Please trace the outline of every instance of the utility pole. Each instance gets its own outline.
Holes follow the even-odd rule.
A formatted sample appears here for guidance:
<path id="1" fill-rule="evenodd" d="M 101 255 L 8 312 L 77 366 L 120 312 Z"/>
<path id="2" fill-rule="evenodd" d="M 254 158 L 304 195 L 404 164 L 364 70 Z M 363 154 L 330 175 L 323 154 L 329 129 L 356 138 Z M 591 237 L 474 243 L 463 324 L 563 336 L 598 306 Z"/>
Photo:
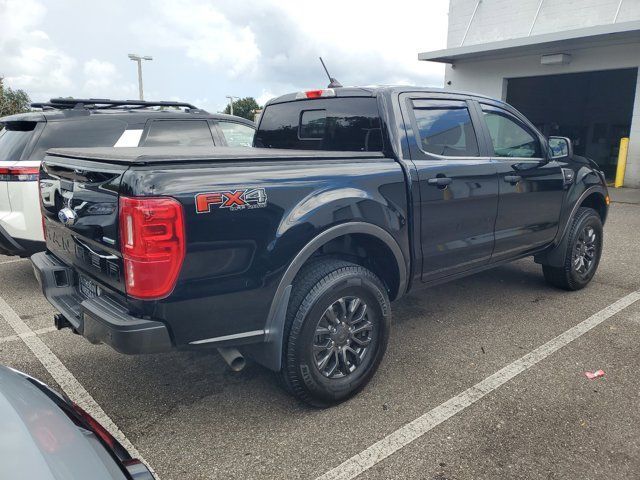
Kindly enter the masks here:
<path id="1" fill-rule="evenodd" d="M 225 97 L 229 99 L 230 113 L 230 115 L 234 115 L 233 106 L 234 99 L 238 99 L 241 97 L 233 96 L 229 96 L 229 95 Z"/>
<path id="2" fill-rule="evenodd" d="M 139 100 L 144 100 L 143 90 L 142 69 L 142 60 L 150 61 L 154 59 L 150 56 L 140 56 L 136 54 L 128 54 L 129 59 L 133 61 L 137 62 L 138 77 L 139 95 Z"/>

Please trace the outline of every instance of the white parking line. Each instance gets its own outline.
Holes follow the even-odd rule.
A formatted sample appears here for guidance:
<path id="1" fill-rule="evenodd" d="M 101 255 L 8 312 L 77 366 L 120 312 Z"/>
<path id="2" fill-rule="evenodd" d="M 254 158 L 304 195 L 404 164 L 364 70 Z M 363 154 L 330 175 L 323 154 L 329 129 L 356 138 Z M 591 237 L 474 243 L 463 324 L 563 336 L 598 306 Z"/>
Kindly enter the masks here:
<path id="1" fill-rule="evenodd" d="M 1 296 L 0 298 L 0 314 L 7 322 L 15 332 L 18 337 L 23 341 L 68 396 L 93 417 L 115 437 L 134 458 L 138 458 L 150 467 L 137 450 L 99 405 L 53 352 L 49 348 L 6 302 Z"/>
<path id="2" fill-rule="evenodd" d="M 30 259 L 26 258 L 18 258 L 20 259 L 15 259 L 2 262 L 0 262 L 0 265 L 6 264 L 10 264 L 12 263 L 28 261 Z"/>
<path id="3" fill-rule="evenodd" d="M 316 479 L 317 480 L 349 480 L 354 478 L 409 444 L 434 428 L 465 409 L 504 384 L 586 333 L 614 315 L 640 299 L 640 291 L 636 291 L 622 298 L 551 340 L 461 393 L 400 428 Z"/>
<path id="4" fill-rule="evenodd" d="M 32 335 L 36 335 L 36 336 L 52 332 L 57 331 L 57 327 L 51 326 L 53 327 L 47 327 L 32 331 Z M 17 335 L 11 335 L 0 338 L 0 344 L 14 341 L 18 341 L 22 338 Z M 24 334 L 27 335 L 29 334 Z"/>

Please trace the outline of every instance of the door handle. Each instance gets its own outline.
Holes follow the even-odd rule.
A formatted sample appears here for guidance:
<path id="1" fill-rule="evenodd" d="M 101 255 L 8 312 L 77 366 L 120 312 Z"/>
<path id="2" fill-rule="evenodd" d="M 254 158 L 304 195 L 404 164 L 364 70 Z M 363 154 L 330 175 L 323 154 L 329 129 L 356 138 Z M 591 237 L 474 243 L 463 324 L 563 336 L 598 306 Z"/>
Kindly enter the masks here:
<path id="1" fill-rule="evenodd" d="M 515 184 L 521 181 L 522 179 L 522 177 L 518 175 L 505 175 L 503 178 L 505 182 L 512 183 L 510 184 Z"/>
<path id="2" fill-rule="evenodd" d="M 428 185 L 436 186 L 441 187 L 445 187 L 450 184 L 452 183 L 453 179 L 449 177 L 434 177 L 436 178 L 431 178 L 427 180 Z"/>

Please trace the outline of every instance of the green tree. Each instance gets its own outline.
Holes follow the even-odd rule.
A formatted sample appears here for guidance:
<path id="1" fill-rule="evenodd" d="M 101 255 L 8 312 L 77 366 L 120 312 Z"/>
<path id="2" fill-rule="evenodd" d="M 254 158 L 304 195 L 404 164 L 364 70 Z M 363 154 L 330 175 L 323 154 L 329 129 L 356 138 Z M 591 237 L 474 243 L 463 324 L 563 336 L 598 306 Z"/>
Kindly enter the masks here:
<path id="1" fill-rule="evenodd" d="M 255 111 L 261 109 L 261 108 L 257 102 L 253 97 L 246 97 L 237 100 L 233 102 L 233 114 L 253 121 L 254 117 Z M 224 111 L 225 114 L 230 114 L 230 107 L 231 106 L 227 105 Z"/>
<path id="2" fill-rule="evenodd" d="M 15 90 L 10 88 L 11 87 L 4 86 L 2 77 L 0 77 L 0 117 L 28 111 L 30 106 L 31 101 L 28 95 L 24 91 L 19 89 Z"/>

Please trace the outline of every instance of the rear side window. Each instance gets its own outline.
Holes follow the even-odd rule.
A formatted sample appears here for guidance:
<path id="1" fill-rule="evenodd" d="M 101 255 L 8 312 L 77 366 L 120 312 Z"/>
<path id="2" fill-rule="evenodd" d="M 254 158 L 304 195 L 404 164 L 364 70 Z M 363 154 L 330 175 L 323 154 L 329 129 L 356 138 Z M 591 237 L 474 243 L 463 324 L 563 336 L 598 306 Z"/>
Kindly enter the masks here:
<path id="1" fill-rule="evenodd" d="M 351 151 L 382 151 L 383 147 L 381 124 L 376 99 L 371 97 L 351 98 L 340 97 L 331 99 L 318 99 L 297 101 L 271 105 L 264 110 L 254 144 L 259 147 L 293 149 Z"/>
<path id="2" fill-rule="evenodd" d="M 47 122 L 33 153 L 29 156 L 35 160 L 43 159 L 47 150 L 51 148 L 86 147 L 113 147 L 127 127 L 127 122 L 115 119 L 100 119 L 90 120 L 86 118 Z"/>
<path id="3" fill-rule="evenodd" d="M 158 120 L 151 123 L 148 134 L 144 142 L 144 146 L 213 146 L 214 144 L 212 135 L 207 120 Z"/>
<path id="4" fill-rule="evenodd" d="M 26 122 L 7 122 L 0 132 L 0 161 L 19 161 L 25 148 L 32 136 L 37 122 Z"/>
<path id="5" fill-rule="evenodd" d="M 413 113 L 417 127 L 419 147 L 425 152 L 442 156 L 461 157 L 471 157 L 480 155 L 477 140 L 469 112 L 465 102 L 440 101 L 436 100 L 413 100 Z"/>
<path id="6" fill-rule="evenodd" d="M 243 124 L 233 122 L 219 121 L 218 125 L 224 136 L 228 146 L 233 147 L 252 147 L 255 133 L 255 129 Z"/>

